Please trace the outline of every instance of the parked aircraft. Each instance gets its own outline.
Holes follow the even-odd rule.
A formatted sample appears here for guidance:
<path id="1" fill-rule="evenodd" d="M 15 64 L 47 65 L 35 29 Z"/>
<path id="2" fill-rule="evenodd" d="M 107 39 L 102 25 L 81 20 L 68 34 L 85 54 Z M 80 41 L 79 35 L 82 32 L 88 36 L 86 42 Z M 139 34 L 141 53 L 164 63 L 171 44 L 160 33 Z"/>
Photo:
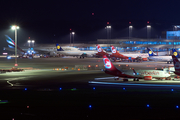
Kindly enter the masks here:
<path id="1" fill-rule="evenodd" d="M 175 55 L 172 55 L 173 62 L 175 70 L 174 72 L 175 74 L 180 76 L 180 63 L 178 59 Z"/>
<path id="2" fill-rule="evenodd" d="M 22 48 L 18 47 L 18 51 L 19 55 L 21 52 L 24 56 L 25 53 L 30 54 L 38 53 L 41 54 L 39 53 L 44 54 L 49 54 L 51 56 L 56 56 L 57 54 L 61 54 L 69 56 L 76 56 L 82 58 L 86 57 L 87 56 L 92 56 L 97 52 L 93 51 L 82 51 L 77 48 L 73 47 L 61 47 L 60 46 L 61 50 L 56 48 L 56 46 L 48 47 L 50 46 L 41 46 L 37 47 L 33 47 L 29 48 L 28 47 L 20 49 Z M 13 51 L 14 52 L 15 43 L 14 40 L 13 40 L 8 36 L 6 34 L 6 41 L 11 45 L 7 45 L 10 47 L 4 48 L 10 51 Z"/>
<path id="3" fill-rule="evenodd" d="M 105 68 L 104 72 L 107 74 L 114 75 L 112 76 L 123 78 L 123 80 L 127 80 L 129 78 L 133 78 L 135 82 L 136 81 L 139 81 L 139 79 L 150 80 L 154 79 L 152 78 L 159 79 L 166 79 L 170 80 L 171 78 L 169 72 L 166 70 L 137 70 L 135 71 L 134 69 L 126 70 L 121 70 L 116 68 L 109 59 L 105 56 L 103 56 L 103 60 L 104 62 Z"/>
<path id="4" fill-rule="evenodd" d="M 150 48 L 146 48 L 148 49 L 149 59 L 150 61 L 154 61 L 163 62 L 172 63 L 173 61 L 172 60 L 172 56 L 159 56 L 153 52 Z M 172 54 L 176 56 L 177 58 L 178 56 L 178 52 L 174 49 L 172 49 Z"/>
<path id="5" fill-rule="evenodd" d="M 98 45 L 96 45 L 97 51 L 96 56 L 101 57 L 103 57 L 105 54 L 107 57 L 111 57 L 111 54 L 110 54 L 105 51 Z"/>
<path id="6" fill-rule="evenodd" d="M 115 59 L 119 59 L 118 58 L 123 60 L 127 60 L 140 61 L 147 61 L 147 59 L 148 55 L 146 54 L 137 53 L 131 54 L 121 54 L 116 50 L 114 46 L 111 46 L 111 50 L 112 52 L 111 56 Z"/>
<path id="7" fill-rule="evenodd" d="M 75 56 L 80 58 L 89 57 L 87 56 L 91 57 L 94 56 L 96 52 L 94 51 L 83 51 L 76 49 L 78 50 L 70 50 L 68 51 L 63 49 L 65 48 L 63 48 L 58 44 L 56 44 L 57 52 L 57 54 L 62 54 L 66 56 Z"/>

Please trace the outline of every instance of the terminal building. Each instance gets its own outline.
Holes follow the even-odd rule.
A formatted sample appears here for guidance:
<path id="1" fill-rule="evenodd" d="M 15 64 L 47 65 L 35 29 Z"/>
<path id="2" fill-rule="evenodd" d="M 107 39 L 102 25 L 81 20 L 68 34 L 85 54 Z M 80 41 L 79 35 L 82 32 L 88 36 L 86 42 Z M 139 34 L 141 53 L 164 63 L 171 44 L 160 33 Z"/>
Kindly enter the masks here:
<path id="1" fill-rule="evenodd" d="M 180 40 L 176 39 L 147 39 L 133 38 L 129 39 L 130 38 L 126 39 L 97 39 L 97 41 L 95 41 L 87 43 L 83 43 L 67 44 L 60 44 L 60 46 L 71 46 L 79 48 L 81 50 L 96 50 L 96 45 L 99 44 L 105 51 L 110 52 L 110 46 L 112 45 L 120 52 L 136 52 L 147 53 L 147 47 L 151 48 L 154 52 L 165 52 L 165 55 L 171 55 L 171 50 L 172 48 L 176 48 L 176 50 L 180 50 Z M 41 50 L 42 49 L 47 49 L 47 51 L 56 51 L 56 44 L 36 44 L 33 46 L 28 46 L 26 45 L 22 47 L 27 48 L 27 46 L 30 50 L 37 49 Z"/>
<path id="2" fill-rule="evenodd" d="M 81 50 L 96 50 L 96 45 L 99 44 L 104 50 L 109 51 L 110 51 L 110 46 L 113 45 L 118 51 L 123 52 L 130 52 L 137 51 L 142 53 L 146 53 L 147 51 L 147 47 L 148 47 L 154 50 L 152 51 L 158 52 L 156 51 L 160 52 L 165 51 L 170 54 L 170 52 L 172 48 L 177 48 L 175 49 L 180 50 L 180 32 L 179 30 L 180 26 L 176 26 L 174 31 L 169 31 L 163 32 L 165 34 L 161 35 L 165 37 L 161 38 L 149 38 L 151 37 L 144 39 L 146 38 L 135 38 L 131 37 L 118 39 L 97 39 L 97 41 L 91 41 L 87 43 L 74 43 L 68 44 L 70 43 L 64 44 L 58 43 L 62 46 L 71 46 L 79 48 Z M 37 49 L 47 49 L 50 51 L 55 51 L 56 47 L 56 44 L 37 44 L 35 43 L 31 44 L 27 42 L 22 46 L 19 47 L 25 48 L 30 50 Z"/>

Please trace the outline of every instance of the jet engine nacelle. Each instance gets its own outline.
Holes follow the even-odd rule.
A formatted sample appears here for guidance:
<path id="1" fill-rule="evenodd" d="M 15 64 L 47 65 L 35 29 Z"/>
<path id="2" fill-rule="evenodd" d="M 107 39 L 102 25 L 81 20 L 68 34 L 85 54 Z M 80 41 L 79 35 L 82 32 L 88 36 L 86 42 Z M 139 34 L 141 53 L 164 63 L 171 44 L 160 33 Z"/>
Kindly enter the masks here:
<path id="1" fill-rule="evenodd" d="M 143 58 L 142 57 L 143 61 L 148 61 L 148 59 L 147 58 Z"/>
<path id="2" fill-rule="evenodd" d="M 50 57 L 55 57 L 56 55 L 56 53 L 54 52 L 50 52 Z"/>
<path id="3" fill-rule="evenodd" d="M 152 76 L 144 76 L 144 80 L 152 80 Z"/>

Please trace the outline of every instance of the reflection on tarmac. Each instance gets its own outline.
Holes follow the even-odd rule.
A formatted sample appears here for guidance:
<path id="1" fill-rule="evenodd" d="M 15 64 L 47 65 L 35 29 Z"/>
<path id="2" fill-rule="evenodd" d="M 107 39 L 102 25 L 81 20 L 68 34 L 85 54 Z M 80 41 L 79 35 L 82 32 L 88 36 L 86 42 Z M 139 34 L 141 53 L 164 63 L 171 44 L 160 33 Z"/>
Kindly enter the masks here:
<path id="1" fill-rule="evenodd" d="M 114 85 L 129 86 L 149 86 L 154 87 L 152 86 L 157 87 L 180 87 L 180 81 L 177 83 L 176 81 L 176 84 L 179 84 L 177 85 L 172 85 L 173 82 L 168 82 L 164 83 L 166 82 L 160 83 L 156 83 L 154 82 L 150 84 L 151 83 L 144 83 L 146 82 L 142 83 L 120 83 L 106 82 L 91 81 L 88 82 L 91 84 L 97 84 L 104 85 L 102 84 L 107 85 Z"/>

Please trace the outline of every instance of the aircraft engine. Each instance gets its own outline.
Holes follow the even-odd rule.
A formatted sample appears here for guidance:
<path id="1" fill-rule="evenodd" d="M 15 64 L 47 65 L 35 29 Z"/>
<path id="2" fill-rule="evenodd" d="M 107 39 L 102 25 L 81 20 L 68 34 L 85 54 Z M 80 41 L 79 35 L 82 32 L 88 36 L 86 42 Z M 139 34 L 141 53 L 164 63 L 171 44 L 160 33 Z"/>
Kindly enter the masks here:
<path id="1" fill-rule="evenodd" d="M 144 80 L 152 80 L 152 76 L 144 76 Z"/>
<path id="2" fill-rule="evenodd" d="M 50 52 L 50 57 L 55 57 L 56 55 L 56 53 L 54 52 Z"/>

